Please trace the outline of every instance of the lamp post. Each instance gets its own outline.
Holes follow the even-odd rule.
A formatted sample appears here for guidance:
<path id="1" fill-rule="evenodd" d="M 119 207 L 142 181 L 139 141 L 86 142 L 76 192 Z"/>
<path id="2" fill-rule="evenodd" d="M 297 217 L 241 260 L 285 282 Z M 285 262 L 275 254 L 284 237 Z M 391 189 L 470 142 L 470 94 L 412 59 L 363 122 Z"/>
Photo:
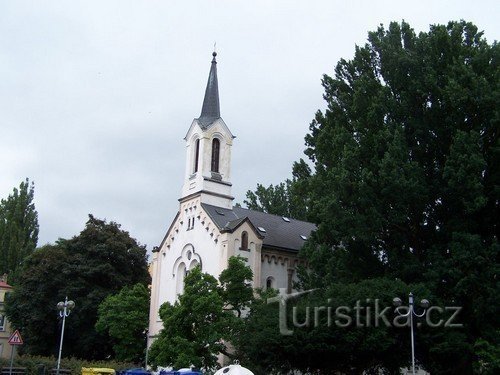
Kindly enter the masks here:
<path id="1" fill-rule="evenodd" d="M 147 370 L 148 366 L 148 358 L 149 346 L 148 348 L 149 340 L 149 330 L 147 327 L 144 331 L 144 333 L 146 337 L 146 344 L 145 361 L 145 370 Z"/>
<path id="2" fill-rule="evenodd" d="M 57 370 L 56 374 L 59 375 L 61 358 L 63 341 L 65 325 L 65 318 L 70 315 L 71 310 L 75 307 L 75 304 L 72 300 L 68 301 L 68 298 L 66 297 L 64 302 L 60 302 L 57 304 L 57 308 L 59 311 L 59 316 L 63 319 L 62 324 L 59 351 L 57 365 Z"/>
<path id="3" fill-rule="evenodd" d="M 417 313 L 414 308 L 414 296 L 410 291 L 409 296 L 409 303 L 408 310 L 405 314 L 398 309 L 402 306 L 402 300 L 397 297 L 393 299 L 393 303 L 396 308 L 395 311 L 399 316 L 406 317 L 408 316 L 410 319 L 411 341 L 412 366 L 412 374 L 415 375 L 415 361 L 414 340 L 413 317 L 414 316 L 419 318 L 425 316 L 426 310 L 429 306 L 429 302 L 427 299 L 423 299 L 420 301 L 420 305 L 423 309 L 423 312 L 420 314 Z"/>

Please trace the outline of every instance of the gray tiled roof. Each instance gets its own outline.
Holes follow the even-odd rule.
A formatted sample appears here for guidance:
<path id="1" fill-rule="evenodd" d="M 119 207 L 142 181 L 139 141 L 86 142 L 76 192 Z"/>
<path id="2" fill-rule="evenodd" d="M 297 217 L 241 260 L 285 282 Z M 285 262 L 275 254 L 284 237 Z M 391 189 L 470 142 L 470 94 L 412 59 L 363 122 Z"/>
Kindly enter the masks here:
<path id="1" fill-rule="evenodd" d="M 219 100 L 218 85 L 216 59 L 215 60 L 216 54 L 214 51 L 212 61 L 204 99 L 201 114 L 198 120 L 202 129 L 206 129 L 216 120 L 220 117 L 220 107 Z"/>
<path id="2" fill-rule="evenodd" d="M 263 242 L 264 246 L 281 248 L 293 251 L 298 251 L 304 245 L 304 240 L 301 235 L 308 238 L 311 232 L 316 229 L 315 225 L 311 223 L 290 218 L 288 223 L 283 217 L 262 212 L 238 207 L 234 207 L 231 209 L 224 208 L 202 203 L 202 206 L 220 230 L 226 230 L 231 231 L 238 226 L 246 217 L 258 229 L 260 234 L 264 237 Z M 262 227 L 266 232 L 261 231 Z"/>

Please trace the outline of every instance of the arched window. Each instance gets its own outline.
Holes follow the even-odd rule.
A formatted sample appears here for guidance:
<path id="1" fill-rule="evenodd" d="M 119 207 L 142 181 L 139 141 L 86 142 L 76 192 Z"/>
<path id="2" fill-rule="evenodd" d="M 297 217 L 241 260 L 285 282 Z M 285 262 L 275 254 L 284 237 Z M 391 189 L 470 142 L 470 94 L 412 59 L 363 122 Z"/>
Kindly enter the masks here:
<path id="1" fill-rule="evenodd" d="M 183 293 L 184 289 L 184 281 L 186 274 L 186 267 L 185 263 L 181 263 L 178 267 L 177 272 L 176 271 L 177 277 L 176 294 L 178 295 Z"/>
<path id="2" fill-rule="evenodd" d="M 270 289 L 274 288 L 274 278 L 272 277 L 268 277 L 266 280 L 266 289 Z"/>
<path id="3" fill-rule="evenodd" d="M 175 281 L 176 293 L 178 295 L 184 293 L 184 285 L 186 276 L 192 269 L 198 265 L 199 265 L 202 270 L 202 262 L 201 258 L 198 253 L 196 253 L 194 248 L 191 243 L 184 246 L 184 247 L 180 255 L 174 263 L 172 270 L 172 276 Z M 194 217 L 193 220 L 194 223 Z"/>
<path id="4" fill-rule="evenodd" d="M 241 239 L 241 249 L 243 250 L 247 250 L 248 248 L 248 234 L 245 230 L 242 234 Z"/>
<path id="5" fill-rule="evenodd" d="M 189 267 L 189 270 L 193 270 L 196 267 L 200 265 L 200 264 L 195 258 L 191 263 Z M 201 266 L 200 267 L 201 269 Z"/>
<path id="6" fill-rule="evenodd" d="M 219 139 L 215 138 L 214 138 L 212 142 L 212 152 L 211 167 L 211 171 L 214 172 L 219 172 L 219 161 L 220 147 L 220 143 Z"/>
<path id="7" fill-rule="evenodd" d="M 194 173 L 196 173 L 198 171 L 199 155 L 200 140 L 198 138 L 195 143 L 194 161 Z"/>

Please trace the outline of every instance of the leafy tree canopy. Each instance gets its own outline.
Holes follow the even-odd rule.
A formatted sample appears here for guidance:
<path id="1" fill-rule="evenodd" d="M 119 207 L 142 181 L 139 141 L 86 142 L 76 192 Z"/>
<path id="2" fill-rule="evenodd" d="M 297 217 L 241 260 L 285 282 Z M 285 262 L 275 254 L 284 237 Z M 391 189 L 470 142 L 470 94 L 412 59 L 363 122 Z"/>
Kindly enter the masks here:
<path id="1" fill-rule="evenodd" d="M 368 34 L 368 42 L 363 46 L 357 46 L 352 60 L 339 60 L 333 76 L 325 75 L 322 81 L 327 110 L 317 112 L 306 136 L 306 154 L 313 166 L 310 176 L 297 180 L 307 186 L 304 199 L 307 203 L 307 217 L 319 226 L 300 253 L 309 261 L 309 271 L 300 273 L 303 288 L 327 288 L 337 283 L 360 283 L 368 279 L 400 280 L 408 284 L 424 283 L 435 304 L 463 306 L 460 318 L 465 325 L 460 331 L 430 331 L 427 344 L 416 355 L 432 373 L 446 374 L 471 373 L 474 368 L 493 368 L 498 361 L 490 358 L 496 354 L 491 348 L 499 345 L 496 329 L 499 325 L 498 316 L 498 254 L 500 185 L 499 108 L 499 47 L 496 42 L 489 44 L 473 24 L 462 21 L 430 26 L 429 31 L 416 34 L 407 23 L 393 23 Z M 274 202 L 272 195 L 264 201 Z"/>
<path id="2" fill-rule="evenodd" d="M 125 286 L 140 283 L 147 286 L 151 280 L 147 270 L 146 249 L 135 240 L 116 223 L 97 219 L 90 215 L 84 231 L 70 240 L 62 239 L 53 245 L 47 245 L 37 250 L 24 261 L 14 292 L 7 298 L 6 311 L 9 318 L 14 327 L 21 330 L 25 343 L 23 350 L 31 354 L 44 355 L 56 355 L 60 332 L 56 304 L 67 296 L 77 304 L 67 320 L 63 351 L 63 355 L 89 359 L 103 359 L 113 354 L 109 336 L 96 332 L 97 313 L 99 304 L 108 296 L 119 291 Z"/>
<path id="3" fill-rule="evenodd" d="M 311 169 L 303 159 L 293 165 L 293 178 L 274 186 L 272 184 L 267 188 L 258 183 L 255 191 L 247 191 L 244 203 L 249 209 L 255 210 L 277 215 L 295 218 L 301 220 L 306 220 L 308 215 L 309 205 L 309 201 L 307 193 L 308 189 L 308 179 L 311 173 Z"/>
<path id="4" fill-rule="evenodd" d="M 119 293 L 110 295 L 99 305 L 98 312 L 98 319 L 95 327 L 98 332 L 103 334 L 108 333 L 112 341 L 113 349 L 117 360 L 138 363 L 143 362 L 146 345 L 146 330 L 148 326 L 149 316 L 150 290 L 144 284 L 138 283 L 131 287 L 125 286 Z"/>
<path id="5" fill-rule="evenodd" d="M 231 257 L 228 262 L 228 267 L 220 275 L 219 279 L 221 286 L 220 293 L 225 305 L 225 309 L 235 311 L 238 317 L 241 317 L 242 313 L 253 298 L 253 290 L 250 282 L 252 281 L 253 275 L 252 271 L 244 262 L 240 257 Z"/>
<path id="6" fill-rule="evenodd" d="M 264 292 L 252 307 L 251 313 L 235 343 L 243 361 L 257 374 L 281 373 L 286 374 L 292 369 L 305 373 L 348 374 L 380 374 L 400 374 L 400 368 L 407 366 L 410 353 L 410 346 L 408 329 L 396 329 L 392 324 L 395 317 L 392 305 L 393 296 L 403 296 L 411 290 L 419 294 L 428 294 L 428 290 L 421 285 L 408 286 L 402 282 L 380 278 L 354 283 L 335 283 L 324 289 L 319 289 L 296 298 L 290 297 L 284 303 L 282 297 L 278 298 L 269 291 Z M 279 321 L 281 308 L 285 311 L 285 324 Z M 290 332 L 283 335 L 281 328 Z M 419 330 L 419 341 L 424 332 Z M 373 312 L 382 313 L 377 318 Z"/>
<path id="7" fill-rule="evenodd" d="M 13 193 L 6 199 L 0 200 L 0 275 L 5 274 L 10 274 L 9 281 L 11 284 L 15 284 L 16 275 L 16 271 L 26 257 L 30 255 L 35 249 L 37 245 L 39 228 L 38 221 L 38 215 L 33 201 L 34 197 L 34 184 L 27 179 L 20 184 L 19 189 L 14 188 Z"/>
<path id="8" fill-rule="evenodd" d="M 499 49 L 496 42 L 490 46 L 473 24 L 463 21 L 431 26 L 430 31 L 416 35 L 407 23 L 391 23 L 387 30 L 381 26 L 377 31 L 369 33 L 369 42 L 363 47 L 357 47 L 353 61 L 339 61 L 334 77 L 324 76 L 323 83 L 328 110 L 317 113 L 306 139 L 306 153 L 314 164 L 315 174 L 309 179 L 310 187 L 311 216 L 318 224 L 318 230 L 302 252 L 310 261 L 313 272 L 303 277 L 304 285 L 318 286 L 340 281 L 353 281 L 376 277 L 397 278 L 408 283 L 425 282 L 440 303 L 463 306 L 462 316 L 464 327 L 459 336 L 436 334 L 428 352 L 423 354 L 431 371 L 457 373 L 472 371 L 472 365 L 478 358 L 473 345 L 479 339 L 495 342 L 494 328 L 498 326 L 498 316 L 493 312 L 500 307 L 494 300 L 498 292 L 498 244 L 499 160 Z"/>

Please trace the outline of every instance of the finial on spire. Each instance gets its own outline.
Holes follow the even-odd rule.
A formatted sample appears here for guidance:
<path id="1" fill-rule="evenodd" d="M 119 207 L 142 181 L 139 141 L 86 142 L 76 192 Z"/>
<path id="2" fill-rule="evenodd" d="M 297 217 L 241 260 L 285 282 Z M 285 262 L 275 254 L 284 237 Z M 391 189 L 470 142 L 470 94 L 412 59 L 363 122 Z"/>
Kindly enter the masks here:
<path id="1" fill-rule="evenodd" d="M 216 42 L 214 42 L 214 50 L 212 54 L 213 58 L 212 62 L 216 62 L 215 57 L 217 56 L 216 47 Z"/>

